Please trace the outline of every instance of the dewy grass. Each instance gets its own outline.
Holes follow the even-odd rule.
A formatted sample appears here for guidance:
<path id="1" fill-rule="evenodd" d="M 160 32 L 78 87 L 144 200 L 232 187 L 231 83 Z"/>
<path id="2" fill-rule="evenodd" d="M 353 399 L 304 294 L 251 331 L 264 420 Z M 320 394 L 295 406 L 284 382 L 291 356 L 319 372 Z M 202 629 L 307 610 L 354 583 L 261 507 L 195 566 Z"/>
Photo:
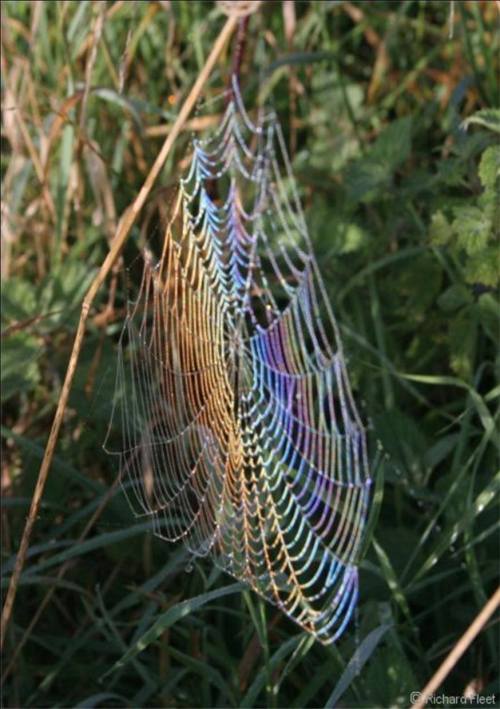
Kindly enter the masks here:
<path id="1" fill-rule="evenodd" d="M 265 3 L 250 21 L 240 77 L 249 102 L 263 85 L 283 125 L 309 233 L 342 334 L 353 389 L 374 440 L 381 441 L 384 485 L 375 538 L 382 556 L 371 545 L 362 558 L 357 622 L 330 649 L 313 643 L 270 604 L 263 618 L 230 589 L 230 580 L 201 560 L 186 574 L 187 559 L 174 548 L 154 540 L 148 529 L 131 528 L 129 508 L 121 492 L 105 497 L 117 474 L 101 447 L 110 412 L 118 335 L 128 296 L 137 285 L 137 250 L 166 219 L 191 134 L 203 126 L 195 120 L 179 135 L 141 216 L 132 228 L 113 287 L 103 286 L 94 300 L 51 471 L 38 512 L 23 577 L 33 582 L 20 587 L 5 642 L 2 689 L 5 706 L 326 706 L 408 706 L 411 692 L 421 690 L 498 587 L 498 344 L 498 297 L 491 284 L 468 280 L 472 265 L 479 277 L 498 232 L 482 220 L 484 248 L 464 235 L 465 216 L 480 210 L 486 189 L 499 190 L 493 159 L 498 127 L 497 95 L 498 41 L 496 3 L 456 3 L 452 39 L 446 3 L 305 3 L 286 4 L 286 32 L 281 3 Z M 167 3 L 4 2 L 2 21 L 2 492 L 3 589 L 8 584 L 28 510 L 7 500 L 30 500 L 71 349 L 83 293 L 107 255 L 111 225 L 137 195 L 206 58 L 224 21 L 216 5 L 181 1 Z M 493 695 L 499 655 L 493 615 L 435 692 L 459 697 L 466 691 Z M 227 50 L 220 55 L 203 95 L 208 99 L 224 90 L 232 59 Z M 168 627 L 120 669 L 115 665 L 153 626 L 168 617 Z M 182 616 L 185 601 L 198 598 L 208 600 Z M 376 286 L 377 308 L 372 308 L 370 277 Z M 100 15 L 103 28 L 96 41 L 95 27 Z"/>

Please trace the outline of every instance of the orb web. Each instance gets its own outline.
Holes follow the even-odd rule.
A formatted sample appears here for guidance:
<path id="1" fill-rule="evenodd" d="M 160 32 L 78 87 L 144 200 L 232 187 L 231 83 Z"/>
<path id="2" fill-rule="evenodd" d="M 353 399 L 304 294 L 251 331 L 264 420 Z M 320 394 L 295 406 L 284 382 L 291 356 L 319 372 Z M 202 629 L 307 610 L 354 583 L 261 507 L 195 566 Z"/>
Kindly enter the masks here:
<path id="1" fill-rule="evenodd" d="M 193 139 L 189 168 L 180 182 L 159 259 L 145 249 L 142 280 L 136 301 L 130 302 L 119 344 L 115 397 L 107 445 L 109 450 L 112 430 L 120 433 L 118 453 L 125 492 L 136 515 L 151 517 L 157 535 L 169 541 L 182 541 L 194 556 L 211 555 L 217 565 L 248 585 L 325 644 L 333 642 L 341 635 L 354 609 L 358 593 L 357 557 L 363 537 L 370 494 L 370 479 L 365 432 L 353 400 L 338 329 L 312 249 L 278 118 L 273 110 L 261 110 L 253 121 L 244 106 L 236 79 L 221 102 L 222 117 L 215 131 L 203 138 Z"/>

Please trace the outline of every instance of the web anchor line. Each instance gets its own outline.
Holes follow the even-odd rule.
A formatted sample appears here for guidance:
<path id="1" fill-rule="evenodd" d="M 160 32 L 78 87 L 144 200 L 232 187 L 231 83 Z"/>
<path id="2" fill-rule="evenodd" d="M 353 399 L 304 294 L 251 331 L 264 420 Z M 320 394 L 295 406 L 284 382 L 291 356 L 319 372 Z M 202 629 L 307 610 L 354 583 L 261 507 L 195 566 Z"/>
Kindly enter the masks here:
<path id="1" fill-rule="evenodd" d="M 129 305 L 120 343 L 113 411 L 106 443 L 107 451 L 118 455 L 129 501 L 136 514 L 151 516 L 158 536 L 169 541 L 182 540 L 193 557 L 212 556 L 215 563 L 281 609 L 297 624 L 326 644 L 337 641 L 352 616 L 358 596 L 358 555 L 363 542 L 371 493 L 366 434 L 353 399 L 338 329 L 314 255 L 278 118 L 273 111 L 260 110 L 255 122 L 245 108 L 236 77 L 220 101 L 222 117 L 217 129 L 202 139 L 193 139 L 191 158 L 166 229 L 163 253 L 157 261 L 147 252 L 138 298 Z M 112 447 L 118 431 L 119 447 Z"/>

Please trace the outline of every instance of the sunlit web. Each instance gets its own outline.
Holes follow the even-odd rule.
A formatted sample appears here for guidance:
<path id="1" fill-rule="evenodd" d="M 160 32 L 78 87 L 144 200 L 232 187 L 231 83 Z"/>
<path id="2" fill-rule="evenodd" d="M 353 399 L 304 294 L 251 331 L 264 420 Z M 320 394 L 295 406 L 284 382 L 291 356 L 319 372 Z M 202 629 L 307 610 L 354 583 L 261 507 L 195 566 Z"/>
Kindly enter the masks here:
<path id="1" fill-rule="evenodd" d="M 342 633 L 353 611 L 358 593 L 357 557 L 363 537 L 370 492 L 365 433 L 353 400 L 338 330 L 312 250 L 276 113 L 262 110 L 253 122 L 244 107 L 236 80 L 221 102 L 223 117 L 209 138 L 193 139 L 189 170 L 180 183 L 159 261 L 145 251 L 142 281 L 136 302 L 130 303 L 120 342 L 114 408 L 106 447 L 111 448 L 111 432 L 121 431 L 120 462 L 125 490 L 137 515 L 151 516 L 157 536 L 170 541 L 182 540 L 194 556 L 212 555 L 217 565 L 251 587 L 324 643 L 332 643 Z"/>

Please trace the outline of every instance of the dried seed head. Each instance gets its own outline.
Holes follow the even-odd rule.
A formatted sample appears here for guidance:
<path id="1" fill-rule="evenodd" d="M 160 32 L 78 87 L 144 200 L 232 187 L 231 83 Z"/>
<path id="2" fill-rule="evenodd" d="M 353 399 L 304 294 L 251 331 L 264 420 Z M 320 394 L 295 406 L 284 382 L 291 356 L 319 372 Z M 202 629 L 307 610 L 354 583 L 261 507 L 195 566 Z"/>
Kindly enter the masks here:
<path id="1" fill-rule="evenodd" d="M 261 4 L 261 0 L 218 0 L 217 4 L 226 16 L 234 16 L 242 18 L 255 13 Z"/>

